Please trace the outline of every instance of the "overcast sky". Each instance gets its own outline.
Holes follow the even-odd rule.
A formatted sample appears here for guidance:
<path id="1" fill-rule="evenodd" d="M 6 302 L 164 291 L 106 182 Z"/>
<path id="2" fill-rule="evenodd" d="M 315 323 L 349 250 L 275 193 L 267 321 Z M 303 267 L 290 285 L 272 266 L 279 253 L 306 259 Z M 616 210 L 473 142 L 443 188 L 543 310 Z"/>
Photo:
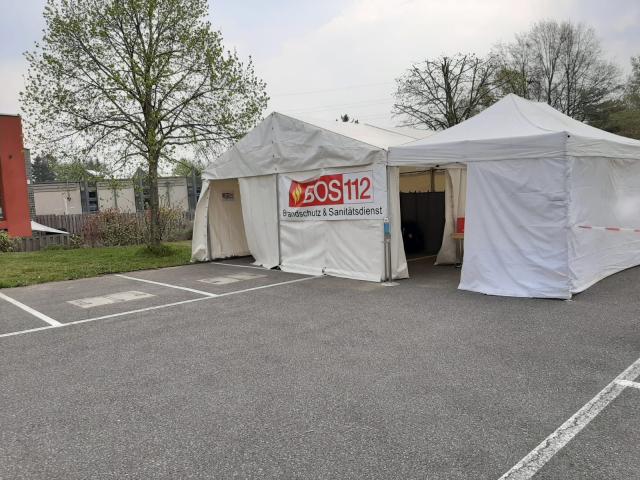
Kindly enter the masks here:
<path id="1" fill-rule="evenodd" d="M 268 83 L 268 92 L 272 99 L 266 113 L 275 110 L 304 118 L 333 120 L 344 112 L 365 122 L 388 126 L 398 122 L 389 115 L 393 101 L 394 81 L 411 63 L 430 57 L 462 51 L 485 55 L 496 42 L 511 40 L 516 33 L 527 30 L 533 22 L 543 19 L 570 20 L 589 24 L 595 28 L 609 57 L 627 70 L 630 56 L 640 54 L 640 0 L 300 0 L 210 0 L 212 23 L 223 32 L 227 48 L 235 48 L 242 57 L 252 56 L 258 73 Z M 18 93 L 22 87 L 25 62 L 22 53 L 41 37 L 43 0 L 0 0 L 0 113 L 18 113 Z"/>

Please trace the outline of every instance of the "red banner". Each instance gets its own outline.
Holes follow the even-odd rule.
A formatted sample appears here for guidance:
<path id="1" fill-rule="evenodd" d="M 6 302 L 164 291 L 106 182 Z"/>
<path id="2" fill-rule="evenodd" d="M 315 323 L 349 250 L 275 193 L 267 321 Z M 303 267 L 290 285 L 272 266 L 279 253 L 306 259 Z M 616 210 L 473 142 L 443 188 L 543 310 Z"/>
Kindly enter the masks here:
<path id="1" fill-rule="evenodd" d="M 371 203 L 373 199 L 373 181 L 371 175 L 365 173 L 357 176 L 341 174 L 325 175 L 307 182 L 292 181 L 289 190 L 289 207 L 304 207 L 361 203 Z"/>

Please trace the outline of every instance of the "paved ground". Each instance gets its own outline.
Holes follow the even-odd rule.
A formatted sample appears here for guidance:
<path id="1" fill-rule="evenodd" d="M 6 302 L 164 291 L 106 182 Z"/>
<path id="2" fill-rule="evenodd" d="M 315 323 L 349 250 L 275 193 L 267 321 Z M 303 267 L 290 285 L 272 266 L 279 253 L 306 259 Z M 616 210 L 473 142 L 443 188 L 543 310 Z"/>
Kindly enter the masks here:
<path id="1" fill-rule="evenodd" d="M 640 269 L 632 269 L 607 279 L 569 302 L 489 297 L 456 290 L 458 269 L 432 266 L 423 261 L 410 264 L 413 278 L 395 287 L 333 278 L 310 279 L 298 275 L 213 263 L 66 282 L 0 291 L 0 347 L 0 479 L 161 478 L 371 478 L 498 479 L 596 396 L 602 410 L 547 461 L 537 465 L 535 479 L 640 479 L 640 388 L 624 388 L 616 399 L 601 404 L 599 393 L 640 356 Z M 511 478 L 531 478 L 521 471 Z"/>

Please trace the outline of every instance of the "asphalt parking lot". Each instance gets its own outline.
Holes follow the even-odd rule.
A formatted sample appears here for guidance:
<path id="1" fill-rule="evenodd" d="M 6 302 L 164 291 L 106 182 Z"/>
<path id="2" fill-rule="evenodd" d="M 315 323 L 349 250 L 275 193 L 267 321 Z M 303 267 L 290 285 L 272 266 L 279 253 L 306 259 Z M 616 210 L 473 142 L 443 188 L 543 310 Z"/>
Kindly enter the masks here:
<path id="1" fill-rule="evenodd" d="M 430 266 L 428 259 L 411 263 L 412 278 L 393 286 L 327 277 L 314 278 L 249 267 L 247 258 L 228 261 L 0 290 L 0 479 L 150 478 L 372 478 L 487 479 L 506 478 L 565 479 L 640 479 L 640 361 L 640 268 L 631 269 L 604 280 L 569 302 L 491 297 L 456 290 L 459 269 Z"/>

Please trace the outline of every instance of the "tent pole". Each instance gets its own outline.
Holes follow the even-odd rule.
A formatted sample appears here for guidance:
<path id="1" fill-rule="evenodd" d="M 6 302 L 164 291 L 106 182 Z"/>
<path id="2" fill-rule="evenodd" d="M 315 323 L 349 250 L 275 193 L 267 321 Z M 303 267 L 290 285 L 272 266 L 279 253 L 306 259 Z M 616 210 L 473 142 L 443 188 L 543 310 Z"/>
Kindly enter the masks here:
<path id="1" fill-rule="evenodd" d="M 277 227 L 278 249 L 278 267 L 280 267 L 282 263 L 281 245 L 280 218 L 280 206 L 279 202 L 280 198 L 279 191 L 279 176 L 276 172 L 275 176 L 276 188 L 277 213 Z"/>
<path id="2" fill-rule="evenodd" d="M 390 197 L 391 199 L 390 178 L 390 169 L 385 163 L 387 196 L 387 207 L 386 216 L 383 221 L 384 231 L 384 276 L 385 280 L 382 284 L 392 286 L 397 284 L 393 282 L 393 272 L 391 246 L 391 204 Z"/>
<path id="3" fill-rule="evenodd" d="M 211 182 L 208 182 L 207 198 L 206 207 L 206 228 L 207 250 L 207 256 L 206 260 L 210 261 L 212 260 L 211 251 L 210 223 L 210 205 L 212 198 L 211 194 L 212 192 L 212 187 Z"/>

